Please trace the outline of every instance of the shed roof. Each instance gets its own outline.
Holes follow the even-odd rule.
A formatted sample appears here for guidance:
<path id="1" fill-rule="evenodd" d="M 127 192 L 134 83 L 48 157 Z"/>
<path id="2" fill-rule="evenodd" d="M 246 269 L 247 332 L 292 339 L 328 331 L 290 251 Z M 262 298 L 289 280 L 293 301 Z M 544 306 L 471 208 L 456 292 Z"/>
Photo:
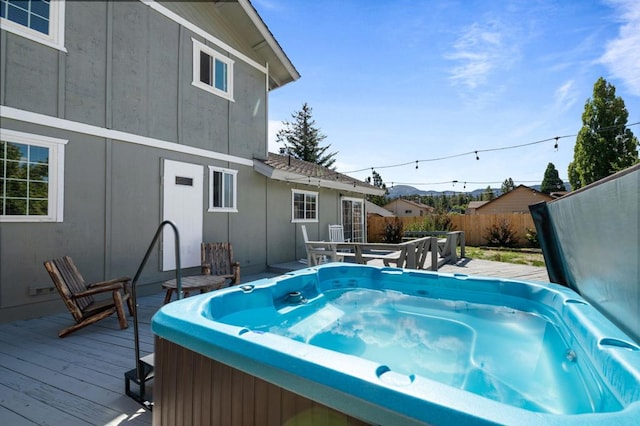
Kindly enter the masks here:
<path id="1" fill-rule="evenodd" d="M 386 204 L 384 207 L 387 208 L 387 206 L 391 206 L 400 202 L 411 205 L 420 209 L 431 211 L 435 210 L 433 207 L 426 204 L 421 203 L 406 199 L 402 198 L 397 198 Z"/>
<path id="2" fill-rule="evenodd" d="M 395 215 L 390 211 L 369 201 L 365 201 L 365 205 L 366 213 L 368 214 L 372 214 L 377 215 L 383 217 L 395 217 Z"/>
<path id="3" fill-rule="evenodd" d="M 467 208 L 469 209 L 476 208 L 476 209 L 488 203 L 490 201 L 470 201 Z"/>

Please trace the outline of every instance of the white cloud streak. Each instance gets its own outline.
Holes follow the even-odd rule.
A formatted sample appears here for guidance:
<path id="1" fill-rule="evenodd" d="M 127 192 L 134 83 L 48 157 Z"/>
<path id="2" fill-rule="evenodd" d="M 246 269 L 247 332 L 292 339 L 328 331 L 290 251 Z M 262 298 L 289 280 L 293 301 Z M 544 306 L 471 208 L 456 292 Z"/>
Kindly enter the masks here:
<path id="1" fill-rule="evenodd" d="M 610 41 L 606 44 L 605 53 L 600 57 L 600 62 L 605 65 L 614 78 L 620 79 L 632 94 L 640 97 L 640 2 L 636 0 L 615 0 L 610 2 L 616 11 L 620 13 L 619 17 L 621 24 L 617 38 Z"/>
<path id="2" fill-rule="evenodd" d="M 575 85 L 573 79 L 566 82 L 555 91 L 555 104 L 558 109 L 563 112 L 571 108 L 575 103 L 577 99 L 578 95 L 575 89 Z"/>
<path id="3" fill-rule="evenodd" d="M 491 23 L 484 25 L 474 23 L 462 33 L 453 46 L 453 52 L 444 57 L 459 64 L 451 69 L 451 80 L 456 84 L 460 84 L 470 89 L 474 89 L 484 84 L 489 74 L 509 62 L 509 58 L 505 57 L 505 52 L 512 50 L 506 48 L 504 41 L 504 34 L 497 30 L 498 25 Z"/>

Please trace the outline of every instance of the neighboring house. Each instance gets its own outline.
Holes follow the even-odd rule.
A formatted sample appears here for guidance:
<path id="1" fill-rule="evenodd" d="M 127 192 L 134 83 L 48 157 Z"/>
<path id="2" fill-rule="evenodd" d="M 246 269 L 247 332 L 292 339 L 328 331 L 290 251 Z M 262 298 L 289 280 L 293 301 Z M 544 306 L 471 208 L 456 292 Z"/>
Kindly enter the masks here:
<path id="1" fill-rule="evenodd" d="M 466 209 L 464 213 L 470 215 L 477 214 L 477 209 L 490 201 L 470 201 Z"/>
<path id="2" fill-rule="evenodd" d="M 273 157 L 267 154 L 268 92 L 298 79 L 300 75 L 248 0 L 218 2 L 66 1 L 43 1 L 0 2 L 0 228 L 0 321 L 37 316 L 65 309 L 42 264 L 43 260 L 70 254 L 88 282 L 135 273 L 160 222 L 169 219 L 180 228 L 181 264 L 187 275 L 200 272 L 200 242 L 230 241 L 246 275 L 265 270 L 268 265 L 305 257 L 299 223 L 306 223 L 312 237 L 324 238 L 328 224 L 361 220 L 364 195 L 375 191 L 367 184 L 351 179 L 348 185 L 321 178 L 308 179 L 306 168 L 291 172 L 290 180 L 277 173 L 269 178 L 262 173 Z M 140 284 L 154 283 L 172 277 L 175 269 L 174 236 L 167 228 L 141 276 Z"/>
<path id="3" fill-rule="evenodd" d="M 365 201 L 365 206 L 367 217 L 375 216 L 378 217 L 396 217 L 393 213 L 388 210 L 369 201 Z"/>
<path id="4" fill-rule="evenodd" d="M 487 214 L 510 213 L 529 213 L 528 206 L 543 201 L 549 201 L 554 198 L 549 195 L 524 185 L 519 185 L 511 191 L 504 193 L 498 197 L 475 208 L 475 214 Z"/>
<path id="5" fill-rule="evenodd" d="M 434 212 L 435 209 L 433 207 L 420 203 L 404 199 L 399 198 L 390 202 L 383 206 L 386 209 L 391 212 L 398 217 L 420 217 Z"/>

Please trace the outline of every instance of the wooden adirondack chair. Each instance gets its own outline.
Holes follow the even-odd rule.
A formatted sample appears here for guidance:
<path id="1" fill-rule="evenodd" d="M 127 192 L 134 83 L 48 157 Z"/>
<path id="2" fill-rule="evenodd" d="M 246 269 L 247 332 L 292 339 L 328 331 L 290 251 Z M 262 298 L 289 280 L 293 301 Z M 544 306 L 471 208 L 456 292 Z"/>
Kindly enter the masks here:
<path id="1" fill-rule="evenodd" d="M 220 242 L 216 243 L 201 243 L 201 257 L 203 270 L 209 267 L 211 275 L 217 275 L 231 280 L 231 285 L 235 285 L 240 284 L 240 263 L 234 260 L 233 255 L 233 251 L 231 243 L 225 242 Z"/>
<path id="2" fill-rule="evenodd" d="M 73 261 L 68 255 L 60 258 L 45 261 L 44 265 L 71 314 L 77 323 L 60 331 L 58 337 L 63 337 L 77 330 L 107 317 L 114 313 L 118 315 L 119 324 L 121 329 L 127 328 L 128 324 L 124 311 L 124 300 L 128 304 L 129 314 L 133 313 L 132 300 L 130 296 L 130 277 L 125 277 L 99 282 L 87 284 Z M 95 300 L 93 296 L 107 292 L 112 292 L 112 298 L 101 300 Z"/>

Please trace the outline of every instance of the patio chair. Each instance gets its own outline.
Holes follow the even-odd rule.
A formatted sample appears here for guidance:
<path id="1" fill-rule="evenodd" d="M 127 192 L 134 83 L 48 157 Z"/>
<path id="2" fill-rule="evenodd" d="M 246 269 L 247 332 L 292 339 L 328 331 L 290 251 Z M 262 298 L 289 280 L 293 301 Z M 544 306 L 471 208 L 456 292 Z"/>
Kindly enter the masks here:
<path id="1" fill-rule="evenodd" d="M 344 230 L 343 225 L 330 225 L 332 224 L 328 225 L 329 234 L 329 238 L 331 242 L 337 242 L 339 243 L 350 242 L 350 238 L 345 240 L 344 235 Z"/>
<path id="2" fill-rule="evenodd" d="M 235 285 L 240 284 L 240 263 L 234 260 L 232 245 L 228 242 L 218 242 L 214 243 L 201 243 L 201 258 L 203 270 L 209 268 L 210 274 L 222 277 L 230 280 L 230 285 Z"/>
<path id="3" fill-rule="evenodd" d="M 351 242 L 351 239 L 344 239 L 344 230 L 343 225 L 332 225 L 328 225 L 329 234 L 329 238 L 331 242 L 342 243 Z M 337 249 L 337 253 L 341 253 L 348 256 L 353 254 L 353 250 L 348 248 L 340 248 L 342 249 Z"/>
<path id="4" fill-rule="evenodd" d="M 337 252 L 336 245 L 329 242 L 319 241 L 310 241 L 307 232 L 305 225 L 301 225 L 301 228 L 305 244 L 305 248 L 307 253 L 307 264 L 310 266 L 314 266 L 331 261 L 340 261 L 344 260 L 344 256 L 340 256 Z"/>
<path id="5" fill-rule="evenodd" d="M 61 338 L 81 328 L 94 323 L 111 315 L 117 313 L 120 329 L 126 329 L 128 325 L 124 310 L 124 300 L 128 304 L 129 314 L 133 313 L 133 304 L 130 294 L 130 277 L 124 277 L 93 283 L 87 284 L 69 255 L 60 258 L 45 261 L 44 265 L 72 316 L 77 323 L 62 330 L 57 334 Z M 112 292 L 112 298 L 96 300 L 93 296 L 108 292 Z"/>

